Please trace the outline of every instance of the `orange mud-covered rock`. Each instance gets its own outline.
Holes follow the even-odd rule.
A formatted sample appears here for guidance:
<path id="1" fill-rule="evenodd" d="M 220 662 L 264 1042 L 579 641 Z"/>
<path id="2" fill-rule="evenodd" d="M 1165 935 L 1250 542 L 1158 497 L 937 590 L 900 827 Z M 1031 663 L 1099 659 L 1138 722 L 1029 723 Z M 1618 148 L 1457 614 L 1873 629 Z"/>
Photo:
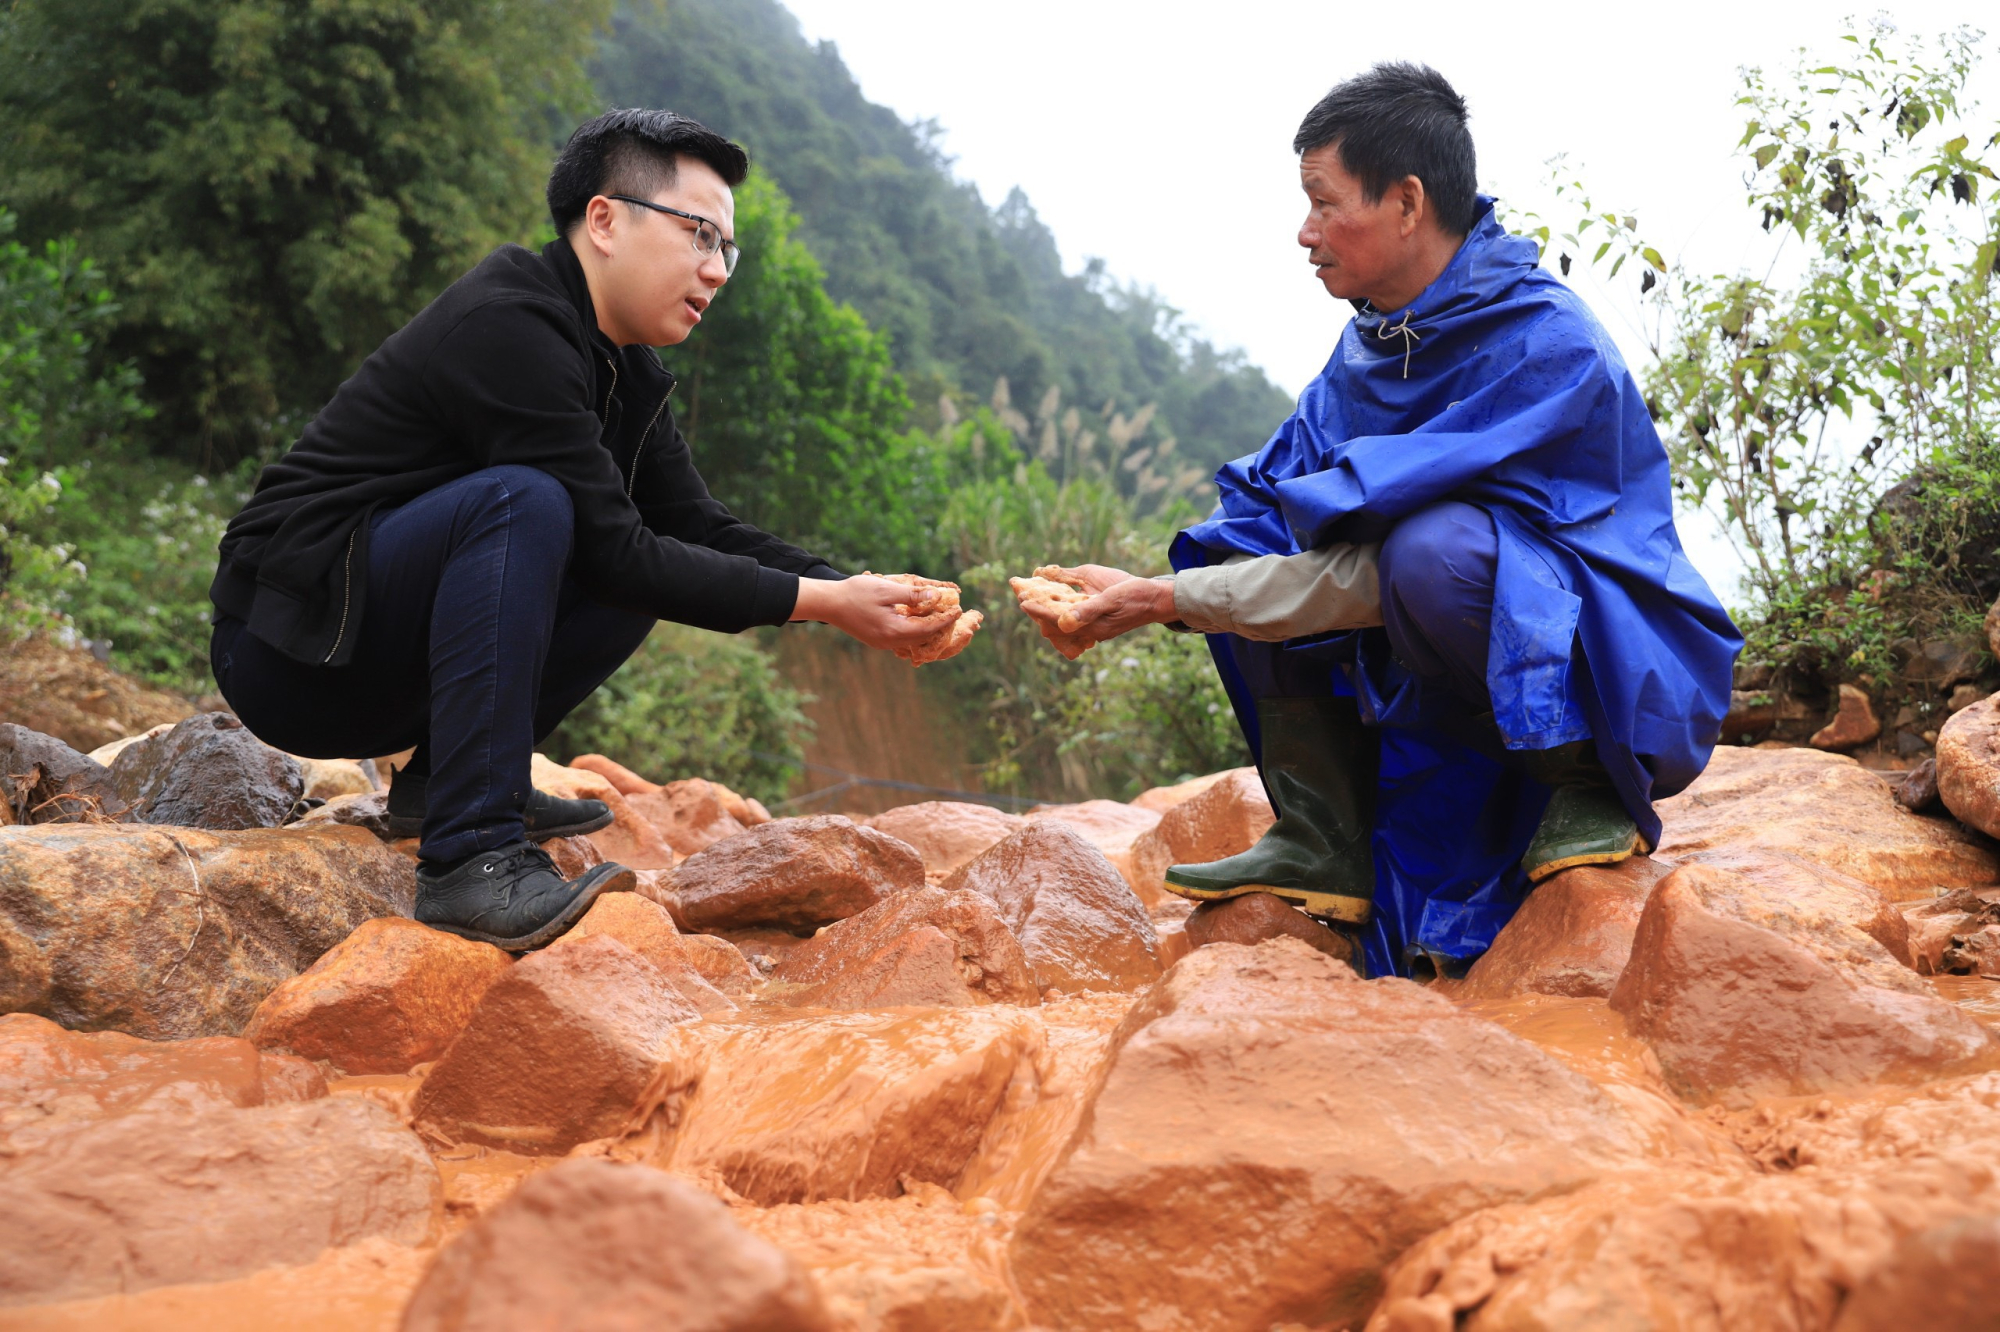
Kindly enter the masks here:
<path id="1" fill-rule="evenodd" d="M 1885 1329 L 1921 1328 L 1928 1332 L 1984 1332 L 2000 1320 L 2000 1214 L 1953 1219 L 1901 1237 L 1894 1251 L 1849 1293 L 1831 1332 L 1881 1332 Z"/>
<path id="2" fill-rule="evenodd" d="M 527 1328 L 561 1328 L 568 1332 L 620 1332 L 640 1328 L 673 1329 L 677 1332 L 831 1332 L 834 1326 L 810 1280 L 793 1257 L 739 1227 L 722 1203 L 654 1168 L 575 1159 L 533 1176 L 440 1254 L 407 1306 L 403 1332 L 506 1332 Z"/>
<path id="3" fill-rule="evenodd" d="M 76 1033 L 29 1014 L 0 1016 L 0 1160 L 83 1122 L 125 1113 L 149 1104 L 182 1108 L 244 1108 L 312 1099 L 326 1094 L 326 1082 L 316 1066 L 299 1058 L 259 1052 L 248 1040 L 224 1036 L 158 1043 L 114 1032 Z"/>
<path id="4" fill-rule="evenodd" d="M 922 857 L 927 877 L 940 881 L 1024 825 L 1023 819 L 986 805 L 965 802 L 931 801 L 896 807 L 868 820 L 868 825 L 915 848 Z"/>
<path id="5" fill-rule="evenodd" d="M 1753 848 L 1792 855 L 1862 881 L 1896 902 L 1930 897 L 1937 889 L 2000 884 L 2000 857 L 1978 837 L 1944 821 L 1915 815 L 1898 805 L 1887 783 L 1847 757 L 1801 748 L 1766 750 L 1719 746 L 1703 774 L 1681 794 L 1656 803 L 1665 828 L 1656 855 L 1676 862 L 1700 850 Z"/>
<path id="6" fill-rule="evenodd" d="M 1038 623 L 1045 637 L 1066 659 L 1075 660 L 1095 645 L 1096 640 L 1078 633 L 1079 624 L 1074 615 L 1075 607 L 1090 599 L 1081 582 L 1058 566 L 1042 566 L 1029 578 L 1012 577 L 1008 580 L 1020 608 Z"/>
<path id="7" fill-rule="evenodd" d="M 1240 773 L 1256 774 L 1255 767 L 1226 770 L 1194 778 L 1174 785 L 1149 788 L 1130 803 L 1136 808 L 1162 814 L 1202 793 L 1220 781 Z"/>
<path id="8" fill-rule="evenodd" d="M 862 913 L 892 895 L 924 886 L 924 863 L 916 851 L 899 840 L 836 814 L 775 820 L 691 856 L 674 871 L 675 919 L 683 929 L 698 930 L 773 927 L 800 933 Z"/>
<path id="9" fill-rule="evenodd" d="M 1154 829 L 1139 836 L 1132 846 L 1133 887 L 1149 905 L 1167 896 L 1163 878 L 1165 870 L 1173 864 L 1204 863 L 1236 854 L 1251 847 L 1276 820 L 1255 769 L 1240 769 L 1227 773 L 1197 795 L 1168 809 Z"/>
<path id="10" fill-rule="evenodd" d="M 1585 866 L 1563 871 L 1535 887 L 1486 953 L 1474 962 L 1458 994 L 1464 998 L 1501 998 L 1530 993 L 1571 996 L 1608 997 L 1627 964 L 1640 915 L 1653 886 L 1674 867 L 1643 855 L 1612 866 Z"/>
<path id="11" fill-rule="evenodd" d="M 1198 948 L 1220 943 L 1254 945 L 1281 937 L 1293 938 L 1328 956 L 1352 965 L 1357 951 L 1353 940 L 1290 906 L 1281 899 L 1267 893 L 1253 893 L 1200 905 L 1187 917 L 1184 927 L 1189 947 Z"/>
<path id="12" fill-rule="evenodd" d="M 829 927 L 787 953 L 773 971 L 763 997 L 804 1007 L 849 1009 L 903 1006 L 959 1006 L 988 1003 L 1036 1004 L 1039 991 L 1023 948 L 986 897 L 974 892 L 921 888 L 894 895 L 874 908 Z"/>
<path id="13" fill-rule="evenodd" d="M 1641 917 L 1630 962 L 1610 999 L 1653 1048 L 1672 1088 L 1692 1101 L 1743 1104 L 1760 1095 L 1802 1095 L 1882 1081 L 1919 1081 L 1992 1064 L 2000 1052 L 1991 1035 L 1961 1009 L 1931 996 L 1919 982 L 1912 991 L 1869 983 L 1883 963 L 1849 937 L 1787 932 L 1770 894 L 1744 878 L 1707 865 L 1680 869 L 1657 884 Z"/>
<path id="14" fill-rule="evenodd" d="M 608 893 L 598 899 L 574 927 L 554 941 L 550 948 L 571 946 L 600 935 L 613 938 L 653 964 L 676 991 L 700 1012 L 707 1013 L 735 1008 L 734 1002 L 709 982 L 692 955 L 688 938 L 678 933 L 669 914 L 660 906 L 634 893 Z"/>
<path id="15" fill-rule="evenodd" d="M 1250 947 L 1215 945 L 1192 953 L 1133 1006 L 1113 1040 L 1110 1057 L 1067 1154 L 1042 1183 L 1012 1239 L 1012 1269 L 1031 1318 L 1051 1327 L 1266 1328 L 1285 1321 L 1340 1326 L 1367 1316 L 1384 1270 L 1409 1244 L 1463 1216 L 1496 1204 L 1574 1190 L 1606 1172 L 1641 1163 L 1642 1136 L 1603 1092 L 1538 1048 L 1403 980 L 1361 982 L 1350 969 L 1292 939 Z"/>
<path id="16" fill-rule="evenodd" d="M 1911 993 L 1930 992 L 1914 974 L 1908 919 L 1904 912 L 1867 884 L 1798 857 L 1761 850 L 1724 848 L 1688 854 L 1680 863 L 1727 871 L 1728 879 L 1706 880 L 1705 894 L 1712 908 L 1783 934 L 1858 980 Z"/>
<path id="17" fill-rule="evenodd" d="M 536 1155 L 559 1155 L 582 1142 L 619 1134 L 643 1119 L 659 1098 L 676 1026 L 700 1015 L 652 964 L 612 937 L 600 936 L 524 957 L 489 988 L 467 1026 L 425 1080 L 412 1107 L 416 1126 L 433 1138 Z"/>
<path id="18" fill-rule="evenodd" d="M 697 1089 L 679 1110 L 682 1127 L 659 1164 L 697 1176 L 712 1171 L 735 1192 L 759 1204 L 899 1196 L 910 1179 L 950 1188 L 959 1182 L 1024 1060 L 1032 1064 L 1043 1048 L 1043 1028 L 1034 1013 L 1006 1006 L 913 1013 L 856 1013 L 723 1025 L 691 1033 L 709 1041 Z"/>
<path id="19" fill-rule="evenodd" d="M 613 783 L 596 772 L 559 765 L 537 753 L 531 763 L 531 778 L 535 788 L 560 798 L 604 801 L 614 817 L 611 826 L 586 835 L 606 861 L 616 862 L 634 870 L 672 868 L 677 858 L 672 847 L 651 821 L 641 816 Z"/>
<path id="20" fill-rule="evenodd" d="M 1130 884 L 1134 878 L 1131 855 L 1134 842 L 1160 822 L 1157 811 L 1109 800 L 1090 800 L 1073 804 L 1036 806 L 1025 813 L 1024 818 L 1033 821 L 1051 821 L 1069 826 L 1098 849 Z"/>
<path id="21" fill-rule="evenodd" d="M 1951 813 L 1965 824 L 1989 835 L 2000 834 L 2000 693 L 1958 711 L 1943 724 L 1936 741 L 1936 778 L 1938 793 Z"/>
<path id="22" fill-rule="evenodd" d="M 1159 979 L 1162 969 L 1156 932 L 1142 902 L 1108 860 L 1077 832 L 1062 823 L 1039 821 L 1028 824 L 963 867 L 942 885 L 947 890 L 972 890 L 990 899 L 1021 944 L 1040 988 L 1064 993 L 1095 989 L 1136 989 Z"/>
<path id="23" fill-rule="evenodd" d="M 257 1008 L 243 1034 L 256 1045 L 325 1061 L 348 1074 L 400 1073 L 439 1057 L 464 1026 L 487 989 L 512 964 L 507 954 L 491 945 L 466 940 L 403 918 L 382 918 L 364 923 L 300 975 L 281 983 Z"/>
<path id="24" fill-rule="evenodd" d="M 218 1111 L 214 1107 L 150 1109 L 83 1124 L 0 1166 L 7 1239 L 0 1247 L 0 1305 L 46 1302 L 190 1281 L 221 1280 L 275 1265 L 308 1263 L 324 1250 L 378 1236 L 404 1245 L 420 1243 L 430 1233 L 440 1198 L 439 1178 L 419 1140 L 381 1107 L 358 1097 L 334 1097 L 300 1103 Z"/>
<path id="25" fill-rule="evenodd" d="M 761 983 L 762 978 L 739 949 L 724 938 L 703 934 L 682 935 L 684 949 L 688 964 L 712 986 L 726 995 L 739 998 L 747 995 Z"/>
<path id="26" fill-rule="evenodd" d="M 568 766 L 605 777 L 638 815 L 652 824 L 677 854 L 685 856 L 750 827 L 770 821 L 770 816 L 760 803 L 746 798 L 721 783 L 697 777 L 661 783 L 646 779 L 603 755 L 588 754 L 575 757 Z"/>
<path id="27" fill-rule="evenodd" d="M 222 832 L 129 826 L 44 825 L 0 830 L 0 1011 L 27 1011 L 76 1028 L 115 1029 L 154 1039 L 237 1033 L 276 984 L 300 973 L 369 918 L 410 914 L 415 885 L 413 864 L 359 828 L 281 829 Z"/>

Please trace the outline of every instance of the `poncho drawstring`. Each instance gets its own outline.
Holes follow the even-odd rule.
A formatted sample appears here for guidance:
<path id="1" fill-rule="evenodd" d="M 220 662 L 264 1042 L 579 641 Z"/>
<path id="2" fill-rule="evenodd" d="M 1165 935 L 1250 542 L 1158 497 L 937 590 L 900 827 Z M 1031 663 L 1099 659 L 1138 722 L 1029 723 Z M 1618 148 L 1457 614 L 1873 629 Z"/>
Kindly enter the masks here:
<path id="1" fill-rule="evenodd" d="M 1392 327 L 1386 317 L 1381 320 L 1375 333 L 1378 340 L 1386 341 L 1399 334 L 1405 339 L 1405 360 L 1402 378 L 1407 379 L 1409 374 L 1410 360 L 1415 346 L 1421 341 L 1421 336 L 1408 326 L 1414 311 L 1414 304 L 1406 306 L 1402 321 L 1397 325 Z"/>

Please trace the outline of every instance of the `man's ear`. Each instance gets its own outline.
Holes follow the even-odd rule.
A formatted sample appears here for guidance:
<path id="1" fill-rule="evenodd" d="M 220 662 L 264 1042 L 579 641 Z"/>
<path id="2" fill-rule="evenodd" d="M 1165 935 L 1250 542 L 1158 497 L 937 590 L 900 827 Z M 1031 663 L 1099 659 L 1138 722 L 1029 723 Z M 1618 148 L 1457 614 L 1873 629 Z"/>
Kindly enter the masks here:
<path id="1" fill-rule="evenodd" d="M 1404 240 L 1414 235 L 1430 213 L 1427 193 L 1420 177 L 1412 174 L 1407 176 L 1394 187 L 1400 202 L 1399 234 Z"/>
<path id="2" fill-rule="evenodd" d="M 589 202 L 572 238 L 572 246 L 577 247 L 588 245 L 603 257 L 609 258 L 615 250 L 617 243 L 617 213 L 610 199 L 602 195 L 595 195 Z"/>

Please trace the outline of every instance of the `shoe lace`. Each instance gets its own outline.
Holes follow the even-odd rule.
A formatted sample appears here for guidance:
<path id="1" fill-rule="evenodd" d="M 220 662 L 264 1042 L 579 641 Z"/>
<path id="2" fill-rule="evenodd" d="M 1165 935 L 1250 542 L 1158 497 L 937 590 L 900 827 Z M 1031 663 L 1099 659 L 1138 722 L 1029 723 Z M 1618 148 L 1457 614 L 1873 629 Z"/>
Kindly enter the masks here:
<path id="1" fill-rule="evenodd" d="M 489 875 L 504 867 L 505 872 L 494 881 L 493 887 L 502 909 L 511 905 L 511 896 L 515 887 L 525 876 L 525 870 L 531 866 L 538 866 L 554 872 L 556 868 L 551 857 L 539 846 L 525 842 L 484 854 L 482 870 Z"/>

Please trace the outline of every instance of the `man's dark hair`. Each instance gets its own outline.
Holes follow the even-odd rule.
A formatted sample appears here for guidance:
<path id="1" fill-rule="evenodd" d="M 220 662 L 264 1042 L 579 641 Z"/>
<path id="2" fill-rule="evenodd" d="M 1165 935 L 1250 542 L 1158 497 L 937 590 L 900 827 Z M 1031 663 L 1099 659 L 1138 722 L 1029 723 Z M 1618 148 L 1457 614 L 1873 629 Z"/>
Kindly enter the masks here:
<path id="1" fill-rule="evenodd" d="M 748 172 L 748 156 L 744 149 L 692 119 L 670 111 L 650 109 L 609 110 L 575 129 L 552 167 L 546 190 L 547 205 L 559 234 L 567 235 L 581 220 L 590 199 L 599 194 L 625 194 L 647 199 L 676 182 L 679 157 L 690 157 L 711 167 L 731 188 L 741 184 Z"/>
<path id="2" fill-rule="evenodd" d="M 1405 62 L 1385 62 L 1332 88 L 1306 115 L 1293 141 L 1294 152 L 1303 153 L 1336 143 L 1342 167 L 1360 181 L 1370 202 L 1379 201 L 1390 186 L 1413 174 L 1422 182 L 1441 228 L 1458 237 L 1468 233 L 1475 217 L 1477 182 L 1475 149 L 1469 130 L 1467 105 L 1443 76 L 1429 67 Z"/>

